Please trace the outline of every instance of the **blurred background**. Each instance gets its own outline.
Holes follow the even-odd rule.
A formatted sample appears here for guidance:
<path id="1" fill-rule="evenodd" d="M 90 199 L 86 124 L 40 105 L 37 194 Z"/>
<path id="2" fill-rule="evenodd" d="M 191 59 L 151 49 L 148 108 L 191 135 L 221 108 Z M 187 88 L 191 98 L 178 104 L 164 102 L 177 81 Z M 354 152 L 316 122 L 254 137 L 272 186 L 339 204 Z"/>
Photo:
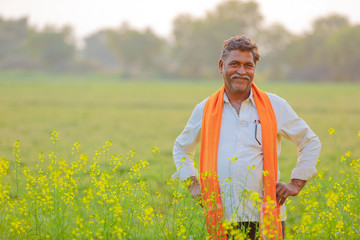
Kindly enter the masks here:
<path id="1" fill-rule="evenodd" d="M 0 157 L 5 157 L 13 162 L 13 143 L 19 138 L 24 165 L 34 166 L 40 152 L 52 149 L 49 139 L 52 130 L 60 132 L 60 141 L 57 147 L 59 155 L 68 160 L 73 159 L 71 148 L 78 140 L 82 145 L 82 151 L 88 154 L 93 152 L 109 140 L 113 141 L 113 152 L 125 156 L 128 151 L 135 150 L 139 159 L 153 159 L 152 146 L 160 147 L 163 159 L 153 164 L 155 179 L 163 166 L 169 178 L 175 171 L 172 155 L 173 143 L 184 127 L 195 105 L 217 90 L 224 83 L 218 72 L 218 61 L 224 40 L 239 34 L 247 34 L 259 44 L 261 57 L 254 80 L 263 90 L 275 93 L 287 100 L 294 109 L 312 128 L 324 143 L 321 158 L 327 159 L 323 162 L 336 171 L 338 156 L 357 145 L 360 117 L 359 103 L 360 79 L 360 13 L 360 1 L 342 0 L 293 1 L 279 0 L 266 1 L 218 0 L 195 1 L 95 0 L 62 1 L 42 0 L 0 0 Z M 286 182 L 296 161 L 296 147 L 284 140 L 281 158 L 282 177 Z M 333 127 L 341 144 L 330 142 L 328 131 Z M 332 149 L 341 149 L 340 153 L 334 154 Z"/>
<path id="2" fill-rule="evenodd" d="M 310 0 L 296 1 L 276 0 L 268 1 L 264 0 L 250 1 L 234 0 L 170 1 L 156 0 L 152 1 L 138 0 L 131 1 L 113 0 L 102 1 L 98 0 L 61 1 L 37 0 L 0 0 L 0 73 L 10 71 L 87 74 L 92 73 L 110 74 L 123 79 L 218 79 L 217 64 L 223 41 L 235 35 L 244 34 L 254 39 L 259 45 L 261 57 L 257 71 L 257 80 L 300 81 L 360 81 L 360 49 L 358 45 L 360 41 L 360 0 Z"/>

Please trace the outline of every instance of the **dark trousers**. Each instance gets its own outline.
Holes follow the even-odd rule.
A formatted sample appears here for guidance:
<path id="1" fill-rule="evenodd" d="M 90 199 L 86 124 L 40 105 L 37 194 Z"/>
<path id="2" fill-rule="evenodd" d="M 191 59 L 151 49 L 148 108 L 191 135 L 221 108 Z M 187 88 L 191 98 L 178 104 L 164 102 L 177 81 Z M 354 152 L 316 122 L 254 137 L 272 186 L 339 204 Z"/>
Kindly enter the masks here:
<path id="1" fill-rule="evenodd" d="M 239 222 L 235 227 L 234 225 L 234 229 L 240 229 L 245 232 L 246 232 L 248 237 L 252 240 L 256 240 L 260 239 L 258 231 L 259 229 L 259 223 L 257 222 Z M 286 222 L 282 221 L 282 231 L 283 239 L 285 239 L 285 223 Z M 228 239 L 232 239 L 232 238 L 228 233 Z"/>

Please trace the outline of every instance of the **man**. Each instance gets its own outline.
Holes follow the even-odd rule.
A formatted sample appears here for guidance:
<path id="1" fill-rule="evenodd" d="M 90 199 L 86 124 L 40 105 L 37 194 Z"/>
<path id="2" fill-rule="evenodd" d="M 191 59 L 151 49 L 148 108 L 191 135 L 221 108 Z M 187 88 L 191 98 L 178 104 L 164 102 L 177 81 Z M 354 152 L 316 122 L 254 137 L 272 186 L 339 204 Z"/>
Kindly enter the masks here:
<path id="1" fill-rule="evenodd" d="M 246 36 L 237 36 L 225 41 L 219 62 L 218 67 L 224 81 L 224 85 L 219 91 L 196 106 L 183 131 L 175 141 L 173 152 L 174 160 L 178 171 L 173 175 L 183 181 L 188 179 L 193 182 L 188 186 L 192 197 L 196 199 L 203 197 L 203 204 L 213 200 L 206 209 L 208 231 L 214 238 L 227 239 L 221 223 L 223 218 L 231 223 L 237 223 L 246 228 L 250 238 L 256 239 L 255 235 L 260 223 L 260 236 L 275 239 L 283 239 L 284 225 L 280 223 L 286 220 L 284 203 L 287 197 L 297 195 L 309 179 L 316 175 L 316 165 L 320 150 L 320 141 L 303 120 L 299 118 L 286 101 L 274 94 L 264 92 L 257 88 L 253 82 L 257 63 L 260 57 L 256 43 Z M 292 171 L 290 183 L 279 182 L 280 176 L 277 163 L 277 158 L 280 153 L 281 136 L 296 144 L 298 151 L 298 157 L 296 166 Z M 200 160 L 200 175 L 210 176 L 205 173 L 216 173 L 215 178 L 199 178 L 198 172 L 194 166 L 193 155 L 196 145 L 201 141 Z M 261 207 L 256 207 L 256 201 L 253 194 L 258 194 L 261 200 Z"/>

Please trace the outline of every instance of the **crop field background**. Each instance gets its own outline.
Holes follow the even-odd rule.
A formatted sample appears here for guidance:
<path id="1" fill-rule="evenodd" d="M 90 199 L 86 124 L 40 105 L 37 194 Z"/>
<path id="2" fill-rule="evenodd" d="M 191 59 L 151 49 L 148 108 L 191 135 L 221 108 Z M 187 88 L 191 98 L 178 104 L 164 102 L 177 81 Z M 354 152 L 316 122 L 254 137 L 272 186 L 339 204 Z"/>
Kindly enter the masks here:
<path id="1" fill-rule="evenodd" d="M 109 140 L 113 143 L 107 154 L 127 157 L 130 150 L 135 152 L 134 159 L 145 160 L 149 163 L 149 170 L 145 179 L 151 186 L 152 195 L 159 191 L 166 197 L 166 181 L 176 170 L 172 158 L 173 143 L 184 127 L 195 105 L 214 92 L 222 85 L 222 80 L 208 82 L 202 81 L 150 81 L 145 79 L 137 81 L 124 81 L 112 76 L 99 75 L 83 76 L 66 75 L 54 76 L 39 74 L 0 73 L 0 157 L 5 158 L 9 161 L 9 170 L 3 182 L 11 185 L 10 196 L 16 196 L 15 177 L 16 158 L 13 153 L 14 144 L 19 138 L 21 157 L 20 168 L 36 169 L 41 151 L 46 155 L 54 149 L 50 137 L 51 133 L 55 130 L 59 133 L 59 139 L 56 144 L 56 155 L 68 162 L 73 161 L 72 149 L 76 141 L 80 143 L 79 154 L 86 153 L 89 159 L 96 157 L 95 152 Z M 360 85 L 352 83 L 305 83 L 261 82 L 257 85 L 263 90 L 277 94 L 287 100 L 300 117 L 304 119 L 319 137 L 322 143 L 322 150 L 318 170 L 327 169 L 323 177 L 337 179 L 340 175 L 341 156 L 360 158 Z M 282 142 L 282 151 L 279 161 L 281 181 L 288 182 L 297 158 L 296 147 L 285 139 Z M 288 215 L 287 231 L 291 233 L 293 227 L 302 221 L 302 212 L 294 211 Z M 79 176 L 82 180 L 82 188 L 86 188 L 90 181 L 90 174 L 81 172 Z M 300 197 L 292 198 L 294 206 L 300 206 Z M 359 220 L 358 212 L 352 217 L 353 221 Z M 99 165 L 106 168 L 106 163 L 101 160 Z M 50 165 L 51 161 L 44 160 L 44 166 Z M 155 146 L 160 150 L 159 156 L 157 151 Z M 157 206 L 162 203 L 158 199 Z"/>

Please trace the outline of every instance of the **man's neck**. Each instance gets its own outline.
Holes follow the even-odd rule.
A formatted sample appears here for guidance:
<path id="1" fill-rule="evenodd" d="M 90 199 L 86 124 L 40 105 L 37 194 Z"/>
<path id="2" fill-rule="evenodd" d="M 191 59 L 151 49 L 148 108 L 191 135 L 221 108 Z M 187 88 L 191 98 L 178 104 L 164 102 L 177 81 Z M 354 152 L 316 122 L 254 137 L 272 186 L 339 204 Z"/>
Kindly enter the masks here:
<path id="1" fill-rule="evenodd" d="M 228 97 L 230 102 L 242 103 L 242 102 L 248 98 L 249 98 L 250 94 L 250 90 L 246 92 L 236 93 L 230 93 L 230 95 L 227 91 L 226 93 Z"/>
<path id="2" fill-rule="evenodd" d="M 225 90 L 227 96 L 231 105 L 236 111 L 238 115 L 240 115 L 239 114 L 241 107 L 243 101 L 247 99 L 250 95 L 250 90 L 245 92 L 231 93 L 231 91 L 227 91 Z"/>

